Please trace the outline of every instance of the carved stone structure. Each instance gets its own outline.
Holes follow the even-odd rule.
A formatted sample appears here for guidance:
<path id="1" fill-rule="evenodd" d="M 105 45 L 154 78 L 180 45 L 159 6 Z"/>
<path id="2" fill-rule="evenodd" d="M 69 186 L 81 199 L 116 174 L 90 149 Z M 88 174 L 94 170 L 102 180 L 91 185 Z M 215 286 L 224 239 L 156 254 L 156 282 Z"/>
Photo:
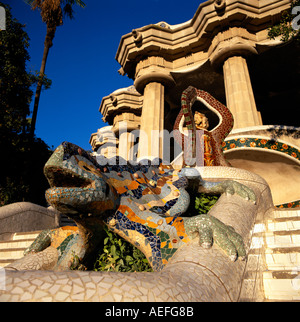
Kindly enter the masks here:
<path id="1" fill-rule="evenodd" d="M 298 124 L 286 115 L 294 115 L 293 104 L 286 104 L 286 100 L 291 103 L 299 100 L 299 91 L 296 85 L 299 81 L 299 71 L 294 64 L 299 60 L 299 52 L 293 43 L 282 46 L 280 39 L 272 40 L 268 38 L 269 27 L 279 21 L 282 13 L 290 8 L 291 0 L 265 1 L 210 0 L 201 4 L 192 19 L 181 24 L 173 26 L 165 22 L 161 22 L 138 28 L 122 36 L 115 58 L 121 64 L 120 73 L 132 79 L 136 92 L 131 86 L 126 107 L 135 114 L 138 100 L 140 120 L 135 124 L 140 131 L 139 142 L 135 142 L 139 157 L 157 157 L 164 158 L 164 134 L 160 131 L 165 130 L 172 132 L 175 121 L 180 109 L 180 95 L 189 85 L 206 91 L 229 108 L 234 118 L 234 127 L 227 140 L 228 144 L 223 148 L 227 159 L 232 165 L 256 172 L 270 182 L 275 204 L 283 207 L 300 204 L 300 197 L 289 193 L 282 197 L 281 168 L 295 178 L 299 177 L 300 153 L 299 141 L 282 140 L 279 129 L 275 127 L 271 133 L 264 131 L 264 135 L 255 136 L 264 124 L 279 124 L 292 126 L 290 130 L 299 134 Z M 100 110 L 103 116 L 103 120 L 114 126 L 113 115 L 121 115 L 124 110 L 123 104 L 117 104 L 117 95 L 113 94 L 115 100 L 111 101 L 108 96 L 103 99 Z M 295 180 L 285 188 L 295 191 L 299 190 L 300 182 Z M 269 142 L 262 148 L 254 147 L 254 139 L 265 140 Z M 216 124 L 216 115 L 211 112 L 208 116 L 211 130 Z M 285 144 L 289 149 L 275 150 L 272 138 L 280 145 Z M 245 137 L 251 144 L 246 145 L 236 141 Z M 171 160 L 179 156 L 173 151 L 171 143 Z M 198 105 L 191 108 L 205 111 L 205 107 Z M 272 163 L 273 171 L 269 173 L 269 164 Z"/>
<path id="2" fill-rule="evenodd" d="M 99 129 L 97 134 L 93 134 L 90 142 L 94 150 L 107 157 L 112 157 L 117 154 L 124 158 L 126 160 L 132 160 L 137 152 L 134 148 L 134 144 L 139 132 L 141 114 L 143 103 L 143 98 L 136 90 L 133 85 L 132 87 L 117 90 L 110 95 L 103 98 L 100 107 L 100 111 L 104 116 L 102 121 L 107 122 L 112 126 Z M 100 138 L 100 143 L 96 143 L 97 141 L 96 137 Z M 113 144 L 115 148 L 113 151 Z"/>
<path id="3" fill-rule="evenodd" d="M 298 82 L 288 84 L 288 80 L 280 81 L 275 96 L 266 78 L 274 66 L 272 57 L 279 59 L 289 53 L 291 59 L 300 57 L 292 43 L 282 47 L 280 41 L 268 39 L 268 28 L 279 20 L 282 12 L 290 7 L 290 0 L 210 0 L 201 4 L 191 21 L 174 26 L 161 22 L 133 30 L 122 37 L 116 57 L 121 66 L 119 73 L 133 79 L 134 86 L 118 90 L 103 98 L 100 108 L 104 121 L 109 124 L 92 135 L 90 142 L 96 153 L 109 157 L 120 156 L 124 159 L 164 157 L 165 130 L 171 132 L 181 121 L 181 94 L 190 86 L 198 89 L 193 99 L 184 101 L 190 111 L 204 113 L 210 122 L 207 130 L 219 145 L 217 151 L 221 161 L 211 166 L 175 169 L 162 163 L 154 166 L 147 164 L 104 165 L 77 146 L 64 142 L 54 153 L 44 169 L 51 186 L 46 195 L 50 204 L 75 220 L 77 227 L 56 228 L 57 222 L 52 220 L 49 229 L 42 232 L 27 250 L 28 255 L 5 267 L 5 285 L 0 285 L 0 301 L 9 301 L 257 301 L 267 299 L 299 300 L 299 213 L 296 209 L 289 211 L 277 209 L 273 206 L 293 208 L 299 206 L 299 169 L 300 159 L 299 128 L 283 126 L 264 126 L 265 117 L 271 110 L 274 121 L 278 112 L 282 113 L 282 100 L 286 103 L 287 85 L 296 99 Z M 153 273 L 106 273 L 74 271 L 58 272 L 88 262 L 91 255 L 101 243 L 102 224 L 142 249 L 154 269 Z M 184 217 L 190 201 L 189 191 L 197 181 L 197 192 L 203 190 L 222 194 L 218 202 L 207 215 Z M 232 126 L 231 117 L 211 108 L 215 104 L 229 107 L 236 123 L 229 136 L 223 141 Z M 292 81 L 299 75 L 286 60 L 285 66 L 293 76 Z M 206 91 L 223 104 L 205 100 Z M 224 118 L 229 120 L 227 124 L 219 134 L 218 129 Z M 0 220 L 6 221 L 6 210 L 0 209 Z M 4 240 L 9 238 L 7 231 L 1 231 Z M 222 152 L 234 167 L 228 167 Z M 284 104 L 285 112 L 289 112 L 289 104 Z M 293 228 L 278 229 L 284 224 Z M 284 73 L 278 68 L 279 80 Z M 246 260 L 232 262 L 238 257 Z M 179 157 L 173 150 L 173 159 Z M 263 92 L 260 88 L 261 81 L 264 85 Z M 189 122 L 185 114 L 185 126 Z M 49 212 L 38 210 L 45 215 Z"/>

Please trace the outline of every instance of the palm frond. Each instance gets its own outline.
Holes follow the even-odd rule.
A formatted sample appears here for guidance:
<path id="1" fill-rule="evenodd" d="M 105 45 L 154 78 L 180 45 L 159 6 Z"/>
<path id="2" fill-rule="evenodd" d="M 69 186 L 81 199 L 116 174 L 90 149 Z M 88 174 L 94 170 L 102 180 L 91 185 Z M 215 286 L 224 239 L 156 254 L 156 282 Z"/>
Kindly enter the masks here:
<path id="1" fill-rule="evenodd" d="M 67 1 L 62 1 L 64 4 L 62 10 L 63 10 L 63 14 L 71 19 L 75 18 L 74 17 L 74 11 L 73 7 L 75 4 L 83 8 L 86 6 L 84 2 L 80 0 L 65 0 Z"/>
<path id="2" fill-rule="evenodd" d="M 36 8 L 40 8 L 41 6 L 43 1 L 41 0 L 22 0 L 26 3 L 31 6 L 34 11 Z"/>

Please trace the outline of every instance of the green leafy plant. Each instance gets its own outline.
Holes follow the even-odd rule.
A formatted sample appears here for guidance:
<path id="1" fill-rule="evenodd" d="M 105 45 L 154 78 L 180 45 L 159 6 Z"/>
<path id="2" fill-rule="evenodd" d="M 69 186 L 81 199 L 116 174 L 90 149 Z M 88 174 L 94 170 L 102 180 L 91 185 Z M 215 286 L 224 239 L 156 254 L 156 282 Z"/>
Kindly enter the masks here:
<path id="1" fill-rule="evenodd" d="M 104 240 L 104 246 L 102 252 L 98 254 L 97 258 L 94 264 L 94 271 L 104 271 L 127 272 L 137 272 L 144 271 L 148 272 L 153 271 L 148 261 L 142 252 L 119 236 L 114 233 L 110 231 L 105 227 L 104 229 L 107 235 L 107 236 Z"/>
<path id="2" fill-rule="evenodd" d="M 86 268 L 82 263 L 81 265 L 80 260 L 78 256 L 78 254 L 77 256 L 73 250 L 72 254 L 73 258 L 72 259 L 71 264 L 69 268 L 71 269 L 69 270 L 79 270 L 83 271 L 87 270 L 87 266 Z"/>
<path id="3" fill-rule="evenodd" d="M 148 261 L 143 253 L 138 249 L 116 234 L 104 227 L 105 232 L 107 236 L 105 238 L 103 248 L 99 253 L 94 264 L 93 271 L 133 272 L 149 272 L 153 271 Z M 193 215 L 195 215 L 195 210 L 200 214 L 206 214 L 217 201 L 219 196 L 202 193 L 191 196 L 195 201 L 191 203 L 191 208 L 193 208 Z"/>
<path id="4" fill-rule="evenodd" d="M 197 195 L 195 199 L 195 208 L 199 213 L 200 214 L 206 214 L 218 200 L 219 198 L 219 196 L 215 195 L 210 195 L 203 193 L 201 193 Z"/>

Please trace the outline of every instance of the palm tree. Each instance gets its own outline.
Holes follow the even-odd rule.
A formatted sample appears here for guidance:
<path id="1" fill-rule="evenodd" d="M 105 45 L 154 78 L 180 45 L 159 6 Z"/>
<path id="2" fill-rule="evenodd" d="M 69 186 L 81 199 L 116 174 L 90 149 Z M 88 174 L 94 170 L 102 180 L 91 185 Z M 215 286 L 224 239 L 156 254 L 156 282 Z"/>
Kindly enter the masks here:
<path id="1" fill-rule="evenodd" d="M 53 40 L 55 36 L 57 26 L 62 26 L 64 17 L 69 17 L 71 20 L 74 16 L 73 4 L 78 5 L 83 8 L 85 7 L 85 3 L 80 0 L 23 0 L 31 6 L 33 10 L 38 9 L 40 12 L 43 21 L 47 26 L 47 30 L 44 45 L 44 50 L 36 91 L 32 119 L 31 123 L 30 134 L 33 139 L 34 135 L 35 127 L 38 108 L 43 81 L 45 71 L 46 63 L 49 51 L 53 44 Z"/>

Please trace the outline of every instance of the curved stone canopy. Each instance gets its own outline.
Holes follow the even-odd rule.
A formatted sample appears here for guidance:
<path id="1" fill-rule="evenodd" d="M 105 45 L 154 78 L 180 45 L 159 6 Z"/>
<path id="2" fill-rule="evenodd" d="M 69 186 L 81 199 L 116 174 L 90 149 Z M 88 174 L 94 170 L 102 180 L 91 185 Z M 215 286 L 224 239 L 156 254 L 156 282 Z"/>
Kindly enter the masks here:
<path id="1" fill-rule="evenodd" d="M 295 201 L 299 199 L 300 181 L 300 170 L 299 163 L 284 156 L 283 154 L 273 153 L 269 150 L 252 150 L 241 149 L 237 150 L 233 150 L 226 153 L 226 159 L 235 167 L 253 172 L 264 178 L 268 183 L 270 187 L 274 204 L 275 205 L 279 205 Z"/>

